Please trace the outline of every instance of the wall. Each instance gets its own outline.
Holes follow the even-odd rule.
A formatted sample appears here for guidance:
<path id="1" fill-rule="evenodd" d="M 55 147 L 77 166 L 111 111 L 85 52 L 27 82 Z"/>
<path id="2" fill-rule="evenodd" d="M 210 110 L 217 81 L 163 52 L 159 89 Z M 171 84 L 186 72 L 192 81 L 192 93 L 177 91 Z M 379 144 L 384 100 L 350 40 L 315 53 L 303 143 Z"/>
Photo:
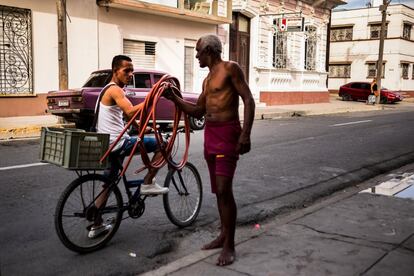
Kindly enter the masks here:
<path id="1" fill-rule="evenodd" d="M 156 42 L 156 69 L 165 71 L 175 76 L 182 82 L 184 81 L 184 48 L 185 40 L 196 41 L 199 37 L 208 33 L 217 34 L 217 26 L 213 25 L 117 9 L 109 9 L 98 7 L 95 0 L 72 0 L 67 2 L 67 24 L 69 88 L 77 88 L 82 86 L 92 71 L 111 67 L 112 56 L 123 53 L 123 39 L 143 40 Z M 32 1 L 26 0 L 2 0 L 1 5 L 30 9 L 32 14 L 33 75 L 34 91 L 33 97 L 14 97 L 0 98 L 0 117 L 44 114 L 46 107 L 45 96 L 48 91 L 59 89 L 57 21 L 55 0 Z M 209 71 L 199 67 L 195 59 L 194 92 L 201 92 L 202 81 Z M 225 59 L 228 54 L 228 29 L 221 32 L 224 41 Z M 12 108 L 12 105 L 20 105 L 20 109 Z"/>
<path id="2" fill-rule="evenodd" d="M 106 10 L 102 7 L 99 12 L 99 42 L 100 48 L 99 53 L 100 59 L 99 65 L 100 69 L 109 68 L 113 55 L 122 53 L 123 39 L 128 39 L 135 40 L 156 42 L 156 63 L 155 68 L 159 70 L 165 71 L 177 77 L 182 84 L 184 81 L 184 47 L 186 39 L 195 41 L 203 35 L 210 33 L 216 34 L 216 26 L 207 24 L 186 21 L 123 10 L 115 9 Z M 196 66 L 195 78 L 196 82 L 194 87 L 196 92 L 201 93 L 201 85 L 198 66 Z M 198 65 L 198 61 L 193 63 Z M 174 26 L 172 31 L 171 26 Z"/>

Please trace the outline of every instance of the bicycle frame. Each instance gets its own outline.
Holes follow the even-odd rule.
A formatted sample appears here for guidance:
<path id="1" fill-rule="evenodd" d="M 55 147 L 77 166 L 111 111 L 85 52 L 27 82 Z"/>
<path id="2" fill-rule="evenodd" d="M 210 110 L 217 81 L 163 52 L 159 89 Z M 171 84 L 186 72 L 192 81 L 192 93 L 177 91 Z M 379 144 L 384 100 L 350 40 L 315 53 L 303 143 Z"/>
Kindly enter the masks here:
<path id="1" fill-rule="evenodd" d="M 126 193 L 128 198 L 128 202 L 123 204 L 122 213 L 138 202 L 140 200 L 144 203 L 148 195 L 141 196 L 140 190 L 140 186 L 144 183 L 144 179 L 141 179 L 129 181 L 126 176 L 124 172 L 125 168 L 119 159 L 113 158 L 112 162 L 117 162 L 118 171 L 114 181 L 107 177 L 110 183 L 108 187 L 103 187 L 102 191 L 95 196 L 93 201 L 87 206 L 84 206 L 85 210 L 88 210 L 101 195 L 108 189 L 107 191 L 111 192 L 112 189 L 117 186 L 121 180 L 123 181 Z M 181 174 L 179 170 L 177 171 L 181 186 L 185 192 L 179 195 L 189 195 L 187 188 L 184 184 L 184 181 Z M 172 182 L 177 191 L 180 191 L 175 179 L 173 177 Z M 162 134 L 160 130 L 158 130 L 160 135 L 164 135 L 167 141 L 170 137 L 170 133 Z M 76 170 L 76 172 L 79 177 L 83 175 L 82 171 Z M 169 170 L 174 169 L 174 167 L 167 161 Z M 103 213 L 107 213 L 106 207 L 99 209 Z M 133 194 L 131 190 L 133 188 L 137 188 Z M 185 129 L 179 129 L 178 132 L 183 132 Z M 90 170 L 86 170 L 86 174 L 90 174 Z M 96 174 L 96 170 L 92 170 L 92 174 Z M 171 163 L 175 163 L 172 160 Z M 129 164 L 127 162 L 127 167 Z"/>
<path id="2" fill-rule="evenodd" d="M 110 183 L 108 187 L 102 187 L 102 190 L 95 196 L 93 196 L 94 200 L 87 206 L 84 206 L 84 209 L 87 210 L 93 205 L 97 198 L 99 198 L 106 190 L 110 193 L 113 188 L 118 186 L 119 182 L 123 181 L 128 200 L 125 204 L 125 201 L 121 210 L 122 213 L 127 210 L 128 210 L 131 205 L 134 205 L 140 198 L 144 203 L 148 196 L 146 194 L 141 198 L 140 187 L 144 182 L 144 179 L 141 179 L 129 181 L 128 180 L 125 174 L 121 176 L 118 171 L 118 174 L 113 182 L 109 177 L 107 178 Z M 109 213 L 112 209 L 108 210 L 108 206 L 103 208 L 99 208 L 101 213 Z M 83 171 L 75 171 L 79 177 L 83 175 Z M 93 170 L 92 173 L 87 169 L 86 174 L 96 174 L 96 170 Z M 133 194 L 131 190 L 133 188 L 137 188 Z M 119 165 L 120 171 L 122 171 L 123 167 Z M 81 218 L 86 215 L 80 215 Z"/>

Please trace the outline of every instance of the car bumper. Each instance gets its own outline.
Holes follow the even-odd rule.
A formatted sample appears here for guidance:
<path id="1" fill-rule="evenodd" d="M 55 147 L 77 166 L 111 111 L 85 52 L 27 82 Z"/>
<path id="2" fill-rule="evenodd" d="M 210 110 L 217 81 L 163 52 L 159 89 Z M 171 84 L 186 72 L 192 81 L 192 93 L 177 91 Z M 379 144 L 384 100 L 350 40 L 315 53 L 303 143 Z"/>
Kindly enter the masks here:
<path id="1" fill-rule="evenodd" d="M 59 115 L 75 113 L 81 113 L 81 110 L 79 109 L 67 109 L 63 110 L 49 110 L 49 111 L 51 114 L 59 116 Z"/>

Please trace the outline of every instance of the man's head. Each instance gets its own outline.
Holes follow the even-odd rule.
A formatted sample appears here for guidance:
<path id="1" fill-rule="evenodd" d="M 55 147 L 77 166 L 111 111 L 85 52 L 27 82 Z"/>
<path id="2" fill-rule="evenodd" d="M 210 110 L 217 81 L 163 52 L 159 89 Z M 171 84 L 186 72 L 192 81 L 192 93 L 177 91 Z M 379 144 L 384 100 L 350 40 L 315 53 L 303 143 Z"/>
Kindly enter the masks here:
<path id="1" fill-rule="evenodd" d="M 220 39 L 215 35 L 205 35 L 200 38 L 197 42 L 196 49 L 197 53 L 196 58 L 199 59 L 200 67 L 206 67 L 212 59 L 219 59 L 221 58 L 222 46 Z"/>
<path id="2" fill-rule="evenodd" d="M 134 70 L 131 58 L 127 56 L 123 55 L 118 55 L 113 58 L 112 63 L 112 79 L 121 87 L 128 84 L 130 81 L 133 75 L 133 70 Z"/>

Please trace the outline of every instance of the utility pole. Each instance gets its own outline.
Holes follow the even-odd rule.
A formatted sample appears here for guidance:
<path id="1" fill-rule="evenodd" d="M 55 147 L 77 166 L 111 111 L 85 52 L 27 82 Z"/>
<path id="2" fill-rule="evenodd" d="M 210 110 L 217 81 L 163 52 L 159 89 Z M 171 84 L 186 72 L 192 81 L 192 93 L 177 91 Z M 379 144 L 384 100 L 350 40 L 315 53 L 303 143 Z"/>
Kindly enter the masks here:
<path id="1" fill-rule="evenodd" d="M 58 29 L 58 47 L 59 81 L 59 90 L 64 90 L 68 89 L 68 66 L 67 43 L 67 39 L 66 16 L 66 0 L 56 0 L 57 9 Z"/>
<path id="2" fill-rule="evenodd" d="M 390 4 L 391 0 L 383 0 L 383 5 L 380 5 L 379 9 L 382 13 L 381 29 L 380 34 L 379 52 L 378 56 L 377 67 L 377 87 L 379 94 L 379 95 L 376 99 L 376 104 L 379 104 L 380 100 L 381 90 L 381 85 L 383 66 L 383 61 L 384 43 L 385 35 L 386 23 L 386 19 L 387 13 L 386 13 L 388 5 Z"/>

